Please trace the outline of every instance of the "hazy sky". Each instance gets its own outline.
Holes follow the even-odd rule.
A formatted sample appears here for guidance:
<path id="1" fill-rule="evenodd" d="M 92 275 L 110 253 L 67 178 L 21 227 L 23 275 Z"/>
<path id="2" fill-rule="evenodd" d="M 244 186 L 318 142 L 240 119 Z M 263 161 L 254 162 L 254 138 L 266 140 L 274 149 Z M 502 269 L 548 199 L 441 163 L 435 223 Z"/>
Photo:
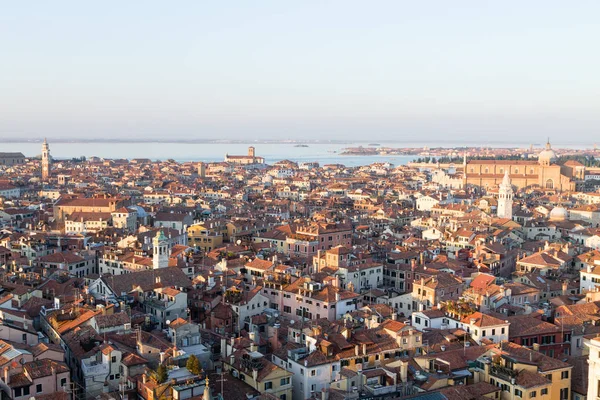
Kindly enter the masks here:
<path id="1" fill-rule="evenodd" d="M 572 140 L 592 142 L 600 137 L 600 1 L 586 1 L 363 1 L 279 1 L 80 1 L 4 1 L 0 9 L 0 139 L 17 135 L 25 137 L 124 137 L 273 138 L 393 139 L 406 140 L 492 137 L 542 142 L 548 135 L 556 142 Z"/>

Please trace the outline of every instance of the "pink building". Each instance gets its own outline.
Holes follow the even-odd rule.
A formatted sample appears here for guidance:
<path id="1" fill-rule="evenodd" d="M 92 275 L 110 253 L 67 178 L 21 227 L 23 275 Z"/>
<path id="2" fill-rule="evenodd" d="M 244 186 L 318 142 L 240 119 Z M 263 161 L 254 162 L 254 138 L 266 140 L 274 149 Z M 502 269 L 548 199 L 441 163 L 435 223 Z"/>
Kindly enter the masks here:
<path id="1" fill-rule="evenodd" d="M 295 233 L 288 236 L 286 240 L 286 247 L 285 249 L 288 254 L 299 256 L 310 257 L 314 256 L 320 250 L 328 250 L 339 245 L 346 246 L 351 246 L 353 230 L 351 224 L 347 223 L 331 224 L 333 223 L 314 223 L 304 227 L 298 227 Z"/>
<path id="2" fill-rule="evenodd" d="M 18 400 L 57 393 L 65 393 L 65 398 L 67 398 L 66 390 L 70 390 L 70 374 L 69 369 L 64 362 L 60 362 L 50 359 L 39 359 L 22 364 L 15 360 L 9 365 L 4 367 L 2 378 L 4 382 L 11 391 L 10 395 L 12 399 Z"/>

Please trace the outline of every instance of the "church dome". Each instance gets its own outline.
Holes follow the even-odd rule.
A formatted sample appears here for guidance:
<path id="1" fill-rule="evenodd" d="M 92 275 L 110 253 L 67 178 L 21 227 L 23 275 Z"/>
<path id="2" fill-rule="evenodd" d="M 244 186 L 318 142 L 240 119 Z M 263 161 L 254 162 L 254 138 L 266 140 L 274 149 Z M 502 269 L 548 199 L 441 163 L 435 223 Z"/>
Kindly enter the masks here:
<path id="1" fill-rule="evenodd" d="M 558 206 L 554 208 L 553 208 L 549 215 L 551 221 L 563 221 L 568 219 L 568 212 L 565 208 Z"/>
<path id="2" fill-rule="evenodd" d="M 549 165 L 553 162 L 556 161 L 557 157 L 556 153 L 552 149 L 549 140 L 547 141 L 546 147 L 543 151 L 539 153 L 538 158 L 538 162 L 543 165 Z"/>

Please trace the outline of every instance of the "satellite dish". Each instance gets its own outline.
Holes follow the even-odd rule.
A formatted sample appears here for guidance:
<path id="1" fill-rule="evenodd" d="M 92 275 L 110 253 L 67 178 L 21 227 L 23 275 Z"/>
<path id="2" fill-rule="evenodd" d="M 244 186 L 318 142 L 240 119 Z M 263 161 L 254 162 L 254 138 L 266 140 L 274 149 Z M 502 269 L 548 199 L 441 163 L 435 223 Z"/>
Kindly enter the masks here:
<path id="1" fill-rule="evenodd" d="M 290 325 L 293 325 L 295 321 L 294 320 L 290 320 Z"/>
<path id="2" fill-rule="evenodd" d="M 170 320 L 166 320 L 166 324 L 169 325 L 170 325 L 171 321 Z"/>
<path id="3" fill-rule="evenodd" d="M 236 242 L 237 245 L 240 245 L 241 244 L 241 240 L 238 239 Z"/>
<path id="4" fill-rule="evenodd" d="M 19 269 L 19 272 L 23 272 L 23 268 L 21 266 Z"/>

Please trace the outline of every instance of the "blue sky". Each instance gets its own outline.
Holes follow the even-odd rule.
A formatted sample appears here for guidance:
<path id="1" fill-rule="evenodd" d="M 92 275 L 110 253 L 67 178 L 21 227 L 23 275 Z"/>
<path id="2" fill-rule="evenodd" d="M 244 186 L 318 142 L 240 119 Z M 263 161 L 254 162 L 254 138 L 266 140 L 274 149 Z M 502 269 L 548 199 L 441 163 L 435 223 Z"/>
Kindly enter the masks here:
<path id="1" fill-rule="evenodd" d="M 0 137 L 121 137 L 278 138 L 387 139 L 404 140 L 490 137 L 542 142 L 548 135 L 555 141 L 593 142 L 600 133 L 600 55 L 598 51 L 600 2 L 596 1 L 435 1 L 248 1 L 226 2 L 184 1 L 59 1 L 5 2 L 0 13 Z"/>

